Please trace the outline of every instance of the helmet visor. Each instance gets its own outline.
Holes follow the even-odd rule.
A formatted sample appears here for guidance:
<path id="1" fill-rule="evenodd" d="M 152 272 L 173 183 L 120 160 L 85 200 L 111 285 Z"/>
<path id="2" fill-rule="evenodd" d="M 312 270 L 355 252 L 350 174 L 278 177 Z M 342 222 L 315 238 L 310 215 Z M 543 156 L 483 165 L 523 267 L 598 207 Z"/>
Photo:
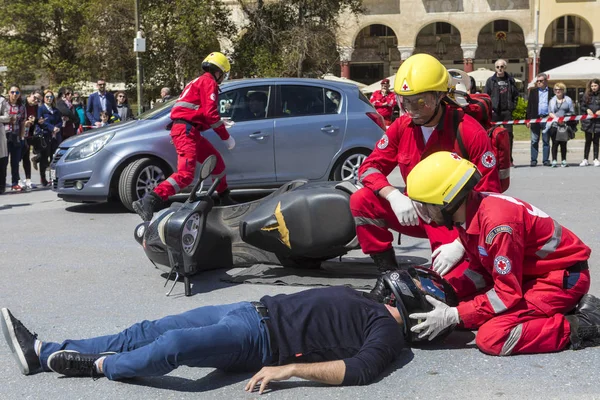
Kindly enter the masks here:
<path id="1" fill-rule="evenodd" d="M 418 215 L 426 224 L 430 224 L 432 222 L 443 223 L 442 206 L 424 203 L 413 201 L 413 205 Z"/>
<path id="2" fill-rule="evenodd" d="M 397 95 L 397 101 L 401 109 L 413 119 L 429 118 L 435 111 L 439 100 L 438 99 L 435 92 L 426 92 L 410 96 L 405 96 Z"/>

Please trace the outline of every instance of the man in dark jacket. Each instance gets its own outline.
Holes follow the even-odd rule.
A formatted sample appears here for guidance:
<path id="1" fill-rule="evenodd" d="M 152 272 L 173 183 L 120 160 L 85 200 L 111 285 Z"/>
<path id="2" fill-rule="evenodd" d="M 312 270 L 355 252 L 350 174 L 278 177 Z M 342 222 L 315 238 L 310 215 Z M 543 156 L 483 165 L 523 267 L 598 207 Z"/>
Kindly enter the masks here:
<path id="1" fill-rule="evenodd" d="M 52 371 L 69 376 L 106 376 L 110 381 L 141 376 L 157 376 L 167 374 L 181 365 L 193 367 L 211 367 L 226 370 L 260 370 L 250 381 L 245 390 L 253 391 L 257 383 L 262 382 L 261 393 L 269 381 L 285 380 L 294 377 L 335 385 L 363 385 L 372 382 L 399 354 L 404 346 L 402 318 L 397 308 L 375 302 L 368 294 L 345 287 L 330 287 L 308 290 L 289 295 L 264 296 L 260 302 L 244 302 L 226 305 L 201 307 L 154 321 L 145 321 L 136 324 L 118 334 L 80 340 L 67 340 L 62 343 L 41 342 L 6 308 L 1 309 L 2 317 L 0 321 L 8 344 L 14 354 L 22 373 L 26 375 L 41 371 Z"/>
<path id="2" fill-rule="evenodd" d="M 548 89 L 547 82 L 548 78 L 546 74 L 541 73 L 536 76 L 536 87 L 529 90 L 528 95 L 528 103 L 526 113 L 526 119 L 534 119 L 547 117 L 549 113 L 548 107 L 549 101 L 551 97 Z M 549 132 L 546 128 L 546 123 L 526 123 L 531 132 L 531 162 L 529 166 L 536 167 L 538 158 L 540 133 L 542 137 L 543 147 L 543 166 L 551 166 L 549 158 L 550 146 Z"/>
<path id="3" fill-rule="evenodd" d="M 104 111 L 108 114 L 109 118 L 114 114 L 118 114 L 116 100 L 113 94 L 106 91 L 106 81 L 100 78 L 97 82 L 98 91 L 91 94 L 88 99 L 86 114 L 87 118 L 92 126 L 100 127 L 102 124 L 100 117 L 100 113 Z"/>
<path id="4" fill-rule="evenodd" d="M 492 121 L 503 121 L 512 120 L 512 112 L 516 107 L 518 96 L 518 91 L 515 80 L 506 70 L 507 62 L 502 59 L 498 59 L 495 64 L 496 73 L 488 78 L 483 92 L 490 95 L 492 103 Z M 510 143 L 511 162 L 513 161 L 512 152 L 514 136 L 513 135 L 513 124 L 503 125 L 509 133 Z"/>

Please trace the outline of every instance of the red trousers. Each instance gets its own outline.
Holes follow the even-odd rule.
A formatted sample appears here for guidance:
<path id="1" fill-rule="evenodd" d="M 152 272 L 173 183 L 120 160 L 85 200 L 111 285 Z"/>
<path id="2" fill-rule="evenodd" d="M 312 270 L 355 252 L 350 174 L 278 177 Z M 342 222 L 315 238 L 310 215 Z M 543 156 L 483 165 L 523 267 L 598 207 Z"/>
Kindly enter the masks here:
<path id="1" fill-rule="evenodd" d="M 208 140 L 201 136 L 199 131 L 191 125 L 180 123 L 175 123 L 172 128 L 170 134 L 178 156 L 178 170 L 167 179 L 158 185 L 154 190 L 163 200 L 167 200 L 169 196 L 174 195 L 192 183 L 194 176 L 197 162 L 202 163 L 205 159 L 211 155 L 215 155 L 217 159 L 216 165 L 211 176 L 215 179 L 220 176 L 220 182 L 216 189 L 219 194 L 227 189 L 227 183 L 225 173 L 225 165 L 221 155 Z"/>
<path id="2" fill-rule="evenodd" d="M 523 297 L 517 305 L 482 324 L 479 328 L 476 339 L 476 344 L 482 352 L 493 355 L 503 355 L 552 352 L 560 351 L 568 346 L 570 342 L 570 326 L 564 315 L 573 309 L 578 303 L 583 295 L 588 292 L 590 285 L 589 270 L 575 273 L 564 270 L 557 270 L 549 273 L 544 276 L 523 282 Z M 570 283 L 565 287 L 565 281 Z"/>
<path id="3" fill-rule="evenodd" d="M 392 248 L 393 235 L 390 229 L 408 236 L 429 239 L 432 252 L 441 245 L 453 242 L 458 236 L 458 231 L 450 230 L 443 226 L 425 224 L 420 218 L 418 226 L 401 226 L 388 201 L 375 194 L 371 189 L 363 188 L 353 194 L 350 199 L 350 208 L 355 220 L 358 241 L 364 253 L 369 254 L 382 252 Z M 468 263 L 463 260 L 451 271 L 444 277 L 462 276 L 463 271 L 468 267 Z"/>

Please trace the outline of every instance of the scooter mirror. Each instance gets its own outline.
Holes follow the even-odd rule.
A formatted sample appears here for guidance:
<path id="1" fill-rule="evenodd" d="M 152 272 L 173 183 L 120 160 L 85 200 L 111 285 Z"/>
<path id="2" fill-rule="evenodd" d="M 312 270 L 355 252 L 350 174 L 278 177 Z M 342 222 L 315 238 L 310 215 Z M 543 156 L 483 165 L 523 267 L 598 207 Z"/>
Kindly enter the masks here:
<path id="1" fill-rule="evenodd" d="M 206 159 L 202 165 L 200 173 L 200 177 L 203 181 L 204 180 L 211 174 L 214 169 L 216 165 L 216 160 L 217 162 L 216 156 L 212 155 Z"/>

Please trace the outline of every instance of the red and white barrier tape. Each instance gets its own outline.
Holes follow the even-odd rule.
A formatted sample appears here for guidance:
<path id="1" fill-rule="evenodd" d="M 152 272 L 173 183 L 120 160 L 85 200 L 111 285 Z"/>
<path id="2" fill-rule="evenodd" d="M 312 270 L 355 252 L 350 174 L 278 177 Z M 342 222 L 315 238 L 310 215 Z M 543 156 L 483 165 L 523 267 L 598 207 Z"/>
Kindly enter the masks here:
<path id="1" fill-rule="evenodd" d="M 547 117 L 543 118 L 531 119 L 511 120 L 495 122 L 491 123 L 494 125 L 505 125 L 512 124 L 514 125 L 518 124 L 537 123 L 543 123 L 553 121 L 563 122 L 572 121 L 576 121 L 588 119 L 595 119 L 600 118 L 600 116 L 596 115 L 591 116 L 587 115 L 569 116 L 555 118 Z"/>

